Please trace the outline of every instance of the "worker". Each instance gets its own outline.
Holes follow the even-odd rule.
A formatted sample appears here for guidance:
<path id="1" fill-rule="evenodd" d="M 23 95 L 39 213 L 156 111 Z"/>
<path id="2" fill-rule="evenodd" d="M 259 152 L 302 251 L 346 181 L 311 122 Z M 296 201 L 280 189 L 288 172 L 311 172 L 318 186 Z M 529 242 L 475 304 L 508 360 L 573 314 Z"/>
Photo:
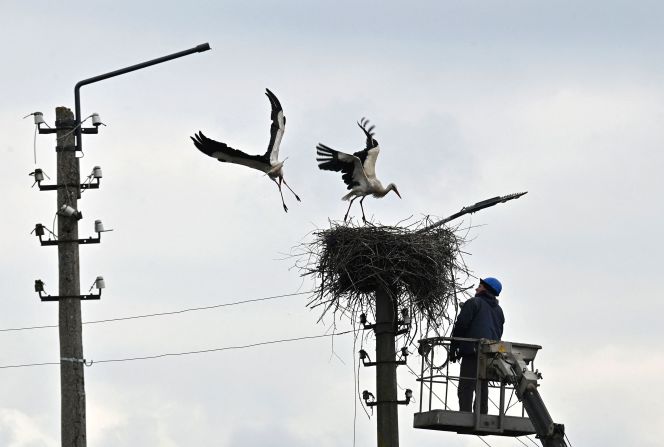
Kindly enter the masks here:
<path id="1" fill-rule="evenodd" d="M 502 288 L 501 282 L 492 276 L 480 280 L 475 292 L 475 296 L 466 301 L 462 306 L 451 334 L 452 337 L 498 340 L 502 337 L 505 318 L 502 310 L 496 297 L 500 295 Z M 461 358 L 458 393 L 460 411 L 473 412 L 473 395 L 475 391 L 478 361 L 477 352 L 477 343 L 466 341 L 458 341 L 452 340 L 450 348 L 450 360 L 454 363 L 457 359 Z M 487 380 L 481 380 L 480 414 L 488 414 L 488 384 Z"/>

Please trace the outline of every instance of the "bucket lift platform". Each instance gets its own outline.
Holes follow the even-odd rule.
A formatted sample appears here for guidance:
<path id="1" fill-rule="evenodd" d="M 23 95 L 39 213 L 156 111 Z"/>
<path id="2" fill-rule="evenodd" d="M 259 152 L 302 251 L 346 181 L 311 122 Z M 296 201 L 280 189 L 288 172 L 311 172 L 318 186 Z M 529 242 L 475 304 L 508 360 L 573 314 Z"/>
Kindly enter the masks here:
<path id="1" fill-rule="evenodd" d="M 419 349 L 422 359 L 421 375 L 417 379 L 420 383 L 419 411 L 414 416 L 414 428 L 455 432 L 462 434 L 508 436 L 538 435 L 545 447 L 565 447 L 563 426 L 553 422 L 537 390 L 537 380 L 542 377 L 534 368 L 534 359 L 541 346 L 521 343 L 446 337 L 436 337 L 420 340 Z M 457 388 L 460 377 L 450 374 L 449 354 L 451 341 L 475 343 L 478 364 L 476 380 L 476 397 L 481 393 L 481 380 L 489 381 L 489 390 L 498 390 L 498 401 L 489 399 L 497 409 L 489 414 L 480 414 L 479 407 L 480 398 L 476 399 L 473 412 L 454 411 L 457 406 Z"/>
<path id="2" fill-rule="evenodd" d="M 508 416 L 504 416 L 501 421 L 500 416 L 494 415 L 481 415 L 477 419 L 474 413 L 438 409 L 415 413 L 414 418 L 414 428 L 456 432 L 460 434 L 487 435 L 509 436 L 513 437 L 536 434 L 532 423 L 528 417 Z"/>

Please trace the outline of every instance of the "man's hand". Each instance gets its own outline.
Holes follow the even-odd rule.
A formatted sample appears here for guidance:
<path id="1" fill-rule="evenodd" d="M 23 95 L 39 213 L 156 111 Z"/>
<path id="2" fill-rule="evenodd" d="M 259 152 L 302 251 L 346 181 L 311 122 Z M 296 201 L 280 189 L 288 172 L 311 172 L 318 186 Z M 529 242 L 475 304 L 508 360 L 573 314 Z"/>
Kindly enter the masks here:
<path id="1" fill-rule="evenodd" d="M 451 349 L 448 355 L 448 358 L 451 363 L 455 363 L 459 358 L 458 355 L 458 351 L 455 349 L 452 350 Z"/>

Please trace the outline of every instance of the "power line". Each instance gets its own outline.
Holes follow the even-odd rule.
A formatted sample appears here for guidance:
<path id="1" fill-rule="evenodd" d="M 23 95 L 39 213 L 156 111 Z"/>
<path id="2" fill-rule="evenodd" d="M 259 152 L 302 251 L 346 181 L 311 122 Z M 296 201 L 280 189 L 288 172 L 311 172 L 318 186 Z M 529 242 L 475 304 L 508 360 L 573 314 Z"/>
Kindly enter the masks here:
<path id="1" fill-rule="evenodd" d="M 198 350 L 173 353 L 167 353 L 145 356 L 115 359 L 95 360 L 87 361 L 84 359 L 62 359 L 62 361 L 72 361 L 83 362 L 90 366 L 95 363 L 108 363 L 155 359 L 159 358 L 179 356 L 234 350 L 245 349 L 260 346 L 306 340 L 337 336 L 355 332 L 355 330 L 349 330 L 347 331 L 330 334 L 326 334 L 285 339 L 281 339 L 254 343 L 245 345 L 231 346 Z M 41 363 L 36 363 L 12 365 L 0 365 L 0 369 L 18 368 L 51 365 L 60 365 L 62 362 L 43 362 Z"/>
<path id="2" fill-rule="evenodd" d="M 91 321 L 82 323 L 85 324 L 94 324 L 119 321 L 155 317 L 160 316 L 180 314 L 193 311 L 209 310 L 217 308 L 226 307 L 254 302 L 258 302 L 293 296 L 308 294 L 312 292 L 299 292 L 288 294 L 278 295 L 260 298 L 251 299 L 229 303 L 219 304 L 215 305 L 190 308 L 174 311 L 139 315 Z"/>
<path id="3" fill-rule="evenodd" d="M 190 308 L 173 311 L 153 313 L 98 320 L 84 322 L 81 324 L 95 324 L 129 320 L 180 314 L 195 311 L 209 310 L 217 308 L 226 307 L 249 303 L 265 301 L 300 295 L 310 294 L 312 292 L 298 292 L 294 293 L 286 294 L 264 297 L 214 305 Z M 40 325 L 38 326 L 32 326 L 13 328 L 8 328 L 0 329 L 0 332 L 9 332 L 31 330 L 51 328 L 57 328 L 59 325 Z"/>
<path id="4" fill-rule="evenodd" d="M 49 365 L 60 365 L 60 362 L 45 362 L 41 363 L 22 364 L 16 365 L 6 365 L 0 366 L 0 369 L 21 368 L 26 367 L 42 366 Z"/>

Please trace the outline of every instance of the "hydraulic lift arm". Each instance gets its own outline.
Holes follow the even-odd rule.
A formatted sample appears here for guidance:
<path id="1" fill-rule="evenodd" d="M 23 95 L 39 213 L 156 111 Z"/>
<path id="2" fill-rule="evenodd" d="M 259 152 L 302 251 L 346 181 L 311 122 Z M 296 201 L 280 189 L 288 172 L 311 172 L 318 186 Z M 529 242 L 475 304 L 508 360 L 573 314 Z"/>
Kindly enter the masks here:
<path id="1" fill-rule="evenodd" d="M 483 345 L 483 353 L 486 357 L 487 377 L 513 384 L 517 397 L 523 404 L 536 432 L 544 447 L 567 447 L 564 438 L 564 425 L 554 423 L 537 389 L 537 381 L 542 378 L 539 372 L 530 370 L 520 352 L 513 350 L 510 342 L 491 342 Z"/>

